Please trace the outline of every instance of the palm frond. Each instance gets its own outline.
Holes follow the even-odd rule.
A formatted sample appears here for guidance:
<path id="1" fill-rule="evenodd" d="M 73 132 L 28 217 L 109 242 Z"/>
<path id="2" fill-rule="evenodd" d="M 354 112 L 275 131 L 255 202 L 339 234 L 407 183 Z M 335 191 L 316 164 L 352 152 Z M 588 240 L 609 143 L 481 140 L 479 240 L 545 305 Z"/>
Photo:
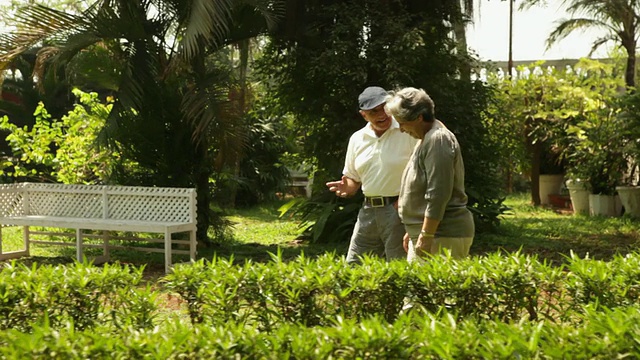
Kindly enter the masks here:
<path id="1" fill-rule="evenodd" d="M 592 43 L 592 47 L 588 55 L 590 57 L 593 55 L 598 48 L 606 43 L 613 41 L 614 42 L 619 42 L 619 39 L 614 35 L 608 35 L 598 38 Z"/>
<path id="2" fill-rule="evenodd" d="M 157 57 L 155 52 L 147 47 L 150 45 L 143 41 L 127 44 L 126 51 L 128 60 L 124 68 L 119 89 L 118 100 L 114 107 L 115 110 L 128 111 L 141 109 L 144 105 L 144 95 L 146 91 L 153 92 L 148 87 L 152 84 L 156 84 L 159 77 L 160 71 Z M 117 111 L 112 112 L 117 115 Z"/>
<path id="3" fill-rule="evenodd" d="M 233 27 L 225 41 L 225 45 L 239 43 L 277 29 L 279 22 L 285 17 L 286 9 L 282 1 L 258 0 L 243 0 L 238 2 L 234 5 L 233 12 Z"/>
<path id="4" fill-rule="evenodd" d="M 181 107 L 184 118 L 192 124 L 193 128 L 193 140 L 197 143 L 201 142 L 212 134 L 216 134 L 215 138 L 230 144 L 238 144 L 243 143 L 242 139 L 245 137 L 244 132 L 240 124 L 240 117 L 234 109 L 227 97 L 228 89 L 225 82 L 220 80 L 220 75 L 216 73 L 208 73 L 205 78 L 199 80 L 185 93 Z M 241 151 L 241 147 L 236 147 L 233 151 Z"/>
<path id="5" fill-rule="evenodd" d="M 37 78 L 42 79 L 45 77 L 45 72 L 47 68 L 46 64 L 50 58 L 55 56 L 58 52 L 58 49 L 55 47 L 42 47 L 38 52 L 35 63 L 33 73 Z M 44 92 L 44 83 L 40 81 L 37 84 L 39 90 Z"/>
<path id="6" fill-rule="evenodd" d="M 194 57 L 201 49 L 201 42 L 211 44 L 215 47 L 219 46 L 229 31 L 229 27 L 231 16 L 232 0 L 193 0 L 191 4 L 186 22 L 186 27 L 182 43 L 184 55 L 187 59 Z"/>
<path id="7" fill-rule="evenodd" d="M 546 0 L 522 0 L 519 5 L 518 10 L 522 11 L 527 10 L 533 7 L 538 6 L 546 7 L 548 5 Z M 508 0 L 511 1 L 515 1 L 513 0 Z"/>
<path id="8" fill-rule="evenodd" d="M 612 0 L 572 0 L 570 1 L 565 1 L 567 11 L 569 14 L 576 15 L 584 14 L 592 17 L 601 16 L 607 14 L 618 13 L 626 7 L 625 1 Z"/>
<path id="9" fill-rule="evenodd" d="M 16 18 L 14 22 L 20 29 L 24 29 L 24 35 L 28 36 L 32 35 L 37 36 L 52 36 L 62 34 L 73 31 L 80 25 L 86 25 L 82 16 L 74 15 L 40 5 L 32 5 L 20 8 L 16 14 Z"/>
<path id="10" fill-rule="evenodd" d="M 17 30 L 0 35 L 0 70 L 5 69 L 14 57 L 35 46 L 40 46 L 44 43 L 55 43 L 63 41 L 64 38 L 86 24 L 83 18 L 75 15 L 69 14 L 42 6 L 38 5 L 32 5 L 19 9 L 14 20 Z"/>
<path id="11" fill-rule="evenodd" d="M 66 64 L 72 60 L 77 55 L 81 52 L 102 41 L 103 39 L 89 32 L 81 33 L 70 35 L 65 42 L 55 47 L 56 50 L 50 58 L 51 63 L 55 65 L 60 64 Z M 42 51 L 42 49 L 39 53 L 39 58 Z"/>
<path id="12" fill-rule="evenodd" d="M 567 13 L 574 15 L 578 15 L 600 21 L 606 23 L 623 31 L 630 32 L 635 32 L 640 14 L 640 4 L 635 0 L 573 0 L 568 2 Z"/>
<path id="13" fill-rule="evenodd" d="M 571 33 L 577 30 L 584 30 L 595 27 L 604 28 L 611 32 L 616 33 L 615 29 L 612 28 L 610 24 L 604 23 L 598 20 L 586 18 L 576 18 L 572 19 L 565 19 L 559 20 L 557 26 L 548 37 L 546 43 L 547 44 L 546 48 L 547 50 L 553 45 L 565 38 Z"/>
<path id="14" fill-rule="evenodd" d="M 251 6 L 265 19 L 266 23 L 268 29 L 274 29 L 277 25 L 280 20 L 285 16 L 286 10 L 284 1 L 276 0 L 277 1 L 269 0 L 245 0 L 245 5 Z M 473 1 L 471 0 L 464 0 L 467 1 Z"/>

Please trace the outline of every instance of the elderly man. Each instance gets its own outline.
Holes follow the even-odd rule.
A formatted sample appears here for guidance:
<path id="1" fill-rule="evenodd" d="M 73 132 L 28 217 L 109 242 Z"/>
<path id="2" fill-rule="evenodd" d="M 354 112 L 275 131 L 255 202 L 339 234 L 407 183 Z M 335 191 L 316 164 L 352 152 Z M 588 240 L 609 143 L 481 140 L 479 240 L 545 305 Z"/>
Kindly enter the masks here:
<path id="1" fill-rule="evenodd" d="M 384 108 L 388 94 L 383 88 L 374 86 L 365 89 L 359 96 L 360 113 L 367 124 L 351 136 L 348 145 L 343 175 L 340 180 L 326 183 L 330 191 L 335 192 L 336 196 L 343 197 L 352 196 L 361 188 L 365 196 L 364 202 L 359 212 L 347 254 L 347 262 L 358 263 L 363 254 L 385 256 L 387 261 L 407 258 L 402 242 L 405 231 L 397 212 L 397 202 L 400 189 L 401 175 L 417 142 L 412 137 L 402 133 L 397 122 L 385 112 Z"/>

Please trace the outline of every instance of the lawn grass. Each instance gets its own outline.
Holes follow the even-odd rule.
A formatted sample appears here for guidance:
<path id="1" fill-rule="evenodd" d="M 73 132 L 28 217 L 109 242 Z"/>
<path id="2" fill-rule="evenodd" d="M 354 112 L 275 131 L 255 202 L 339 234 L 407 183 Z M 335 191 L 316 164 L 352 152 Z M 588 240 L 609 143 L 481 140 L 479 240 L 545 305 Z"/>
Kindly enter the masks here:
<path id="1" fill-rule="evenodd" d="M 531 206 L 528 195 L 518 194 L 507 197 L 506 204 L 512 210 L 502 217 L 501 225 L 495 232 L 476 235 L 471 250 L 471 256 L 479 256 L 498 251 L 514 252 L 519 250 L 526 254 L 535 255 L 541 261 L 545 260 L 555 264 L 562 263 L 571 251 L 582 257 L 606 260 L 619 253 L 623 254 L 640 249 L 640 221 L 626 217 L 614 218 L 579 216 L 558 213 L 550 209 Z M 284 259 L 290 259 L 302 253 L 310 257 L 329 252 L 345 255 L 348 243 L 334 243 L 318 244 L 297 240 L 301 230 L 296 219 L 280 218 L 278 209 L 285 201 L 275 201 L 251 208 L 229 210 L 227 219 L 234 224 L 230 231 L 230 237 L 225 243 L 198 248 L 198 258 L 210 259 L 215 256 L 234 259 L 239 262 L 247 260 L 260 262 L 270 260 L 270 253 L 281 252 Z M 146 264 L 148 271 L 158 273 L 163 272 L 163 254 L 132 251 L 112 251 L 112 260 L 139 265 Z M 32 257 L 21 261 L 50 263 L 69 262 L 74 260 L 75 248 L 33 246 L 31 250 Z M 21 244 L 21 228 L 3 228 L 3 250 L 18 249 Z"/>
<path id="2" fill-rule="evenodd" d="M 471 256 L 479 256 L 498 251 L 514 252 L 519 250 L 526 254 L 536 255 L 540 259 L 556 264 L 562 263 L 572 251 L 579 256 L 605 260 L 611 259 L 614 254 L 631 252 L 640 248 L 640 220 L 635 220 L 625 216 L 616 218 L 594 217 L 564 213 L 547 208 L 532 206 L 528 194 L 515 194 L 507 197 L 505 204 L 512 210 L 501 217 L 501 226 L 493 233 L 478 234 L 471 249 Z M 330 250 L 340 254 L 346 254 L 347 243 L 311 244 L 307 242 L 298 245 L 291 242 L 300 234 L 296 222 L 291 219 L 279 219 L 277 209 L 282 202 L 275 202 L 255 208 L 235 210 L 229 219 L 237 223 L 233 230 L 235 242 L 221 247 L 216 253 L 225 256 L 235 253 L 243 258 L 266 259 L 265 252 L 269 251 L 273 252 L 280 248 L 284 251 L 284 256 L 293 256 L 303 251 L 310 257 Z"/>
<path id="3" fill-rule="evenodd" d="M 632 219 L 627 216 L 612 218 L 560 213 L 551 209 L 531 206 L 528 194 L 517 194 L 508 197 L 505 203 L 511 208 L 510 212 L 502 217 L 500 226 L 495 233 L 480 234 L 475 238 L 471 251 L 472 255 L 480 255 L 501 250 L 511 252 L 520 250 L 526 254 L 536 255 L 541 261 L 546 260 L 556 264 L 561 263 L 572 252 L 581 257 L 589 257 L 594 259 L 609 260 L 616 254 L 623 254 L 640 249 L 640 220 Z"/>
<path id="4" fill-rule="evenodd" d="M 281 253 L 284 259 L 290 259 L 303 253 L 307 256 L 313 257 L 328 252 L 335 252 L 339 254 L 346 254 L 348 243 L 337 243 L 315 244 L 299 239 L 303 230 L 296 219 L 287 216 L 281 217 L 278 209 L 289 200 L 278 200 L 250 208 L 230 210 L 227 219 L 233 223 L 232 230 L 232 238 L 224 243 L 207 248 L 199 249 L 199 256 L 210 258 L 217 256 L 227 258 L 233 257 L 234 260 L 241 262 L 245 260 L 264 261 L 271 259 L 271 254 Z"/>

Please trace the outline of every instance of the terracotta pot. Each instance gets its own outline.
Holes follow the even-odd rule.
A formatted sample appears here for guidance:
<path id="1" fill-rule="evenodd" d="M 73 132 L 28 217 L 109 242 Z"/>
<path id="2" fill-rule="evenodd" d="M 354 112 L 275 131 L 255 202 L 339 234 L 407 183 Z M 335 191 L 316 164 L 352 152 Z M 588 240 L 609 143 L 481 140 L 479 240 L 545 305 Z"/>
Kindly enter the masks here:
<path id="1" fill-rule="evenodd" d="M 565 209 L 571 209 L 572 203 L 569 195 L 553 194 L 549 194 L 548 196 L 550 205 L 556 208 Z"/>

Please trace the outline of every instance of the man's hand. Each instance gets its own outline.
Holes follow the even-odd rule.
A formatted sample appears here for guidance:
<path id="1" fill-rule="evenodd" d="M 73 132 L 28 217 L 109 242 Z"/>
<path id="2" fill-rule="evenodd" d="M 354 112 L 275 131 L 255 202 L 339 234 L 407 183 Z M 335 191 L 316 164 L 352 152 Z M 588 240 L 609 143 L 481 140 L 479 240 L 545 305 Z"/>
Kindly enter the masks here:
<path id="1" fill-rule="evenodd" d="M 347 176 L 342 176 L 341 180 L 328 182 L 327 181 L 326 185 L 331 192 L 335 192 L 337 197 L 345 197 L 353 195 L 354 190 L 349 186 L 349 182 Z"/>

